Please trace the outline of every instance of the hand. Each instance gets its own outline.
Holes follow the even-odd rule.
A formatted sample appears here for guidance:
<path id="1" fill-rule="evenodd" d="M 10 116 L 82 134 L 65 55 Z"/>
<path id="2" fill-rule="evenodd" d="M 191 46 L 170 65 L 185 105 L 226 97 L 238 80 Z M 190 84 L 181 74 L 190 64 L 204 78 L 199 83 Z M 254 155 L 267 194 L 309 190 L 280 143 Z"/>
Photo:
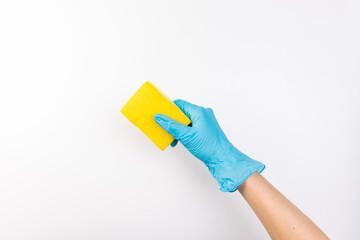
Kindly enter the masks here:
<path id="1" fill-rule="evenodd" d="M 192 126 L 185 126 L 162 114 L 156 114 L 153 119 L 164 129 L 172 135 L 176 139 L 180 141 L 194 156 L 203 161 L 213 176 L 218 182 L 220 186 L 220 190 L 226 192 L 232 192 L 244 181 L 252 174 L 257 171 L 260 172 L 265 168 L 265 165 L 250 158 L 242 153 L 231 144 L 220 127 L 211 108 L 206 108 L 189 103 L 183 100 L 177 100 L 173 102 L 190 118 Z M 176 140 L 171 145 L 176 146 Z"/>

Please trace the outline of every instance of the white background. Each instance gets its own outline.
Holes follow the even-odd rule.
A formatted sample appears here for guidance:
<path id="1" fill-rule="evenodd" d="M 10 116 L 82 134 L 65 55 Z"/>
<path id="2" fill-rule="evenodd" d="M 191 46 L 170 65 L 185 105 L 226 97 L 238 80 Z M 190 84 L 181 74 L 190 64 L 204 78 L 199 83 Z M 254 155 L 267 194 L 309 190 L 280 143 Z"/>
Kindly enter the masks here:
<path id="1" fill-rule="evenodd" d="M 228 138 L 244 153 L 266 164 L 263 175 L 312 219 L 333 239 L 357 239 L 360 219 L 360 96 L 360 26 L 360 2 L 355 1 L 129 1 L 10 1 L 2 0 L 0 7 L 0 239 L 198 239 L 269 239 L 266 231 L 239 193 L 223 193 L 204 165 L 188 153 L 181 145 L 161 151 L 118 111 L 143 82 L 150 80 L 172 99 L 181 98 L 200 105 L 212 107 Z"/>

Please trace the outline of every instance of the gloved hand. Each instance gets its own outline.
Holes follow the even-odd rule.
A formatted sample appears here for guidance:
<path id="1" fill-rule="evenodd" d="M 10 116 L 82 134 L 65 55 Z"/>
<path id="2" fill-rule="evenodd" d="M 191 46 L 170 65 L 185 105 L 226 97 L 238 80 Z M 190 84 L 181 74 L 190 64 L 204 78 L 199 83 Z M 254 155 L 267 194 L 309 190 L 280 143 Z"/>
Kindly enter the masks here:
<path id="1" fill-rule="evenodd" d="M 195 105 L 182 100 L 177 100 L 173 102 L 188 116 L 192 123 L 192 126 L 185 126 L 162 114 L 156 114 L 153 119 L 165 130 L 171 134 L 174 138 L 178 140 L 196 157 L 202 161 L 208 168 L 213 177 L 217 180 L 220 186 L 220 190 L 224 192 L 234 192 L 238 186 L 252 174 L 257 171 L 262 172 L 266 165 L 252 159 L 241 152 L 231 144 L 220 127 L 211 108 L 206 108 Z M 174 147 L 177 141 L 175 140 L 171 145 Z"/>

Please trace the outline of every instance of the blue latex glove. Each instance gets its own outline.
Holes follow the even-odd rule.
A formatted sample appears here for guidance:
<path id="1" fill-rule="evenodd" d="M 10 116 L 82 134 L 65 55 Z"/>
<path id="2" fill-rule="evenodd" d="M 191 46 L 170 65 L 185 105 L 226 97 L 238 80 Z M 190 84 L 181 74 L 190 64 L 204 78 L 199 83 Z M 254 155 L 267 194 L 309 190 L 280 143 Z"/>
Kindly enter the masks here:
<path id="1" fill-rule="evenodd" d="M 211 108 L 206 108 L 189 103 L 183 100 L 177 100 L 173 102 L 190 118 L 192 126 L 185 126 L 162 114 L 156 114 L 153 119 L 164 129 L 171 134 L 174 138 L 178 140 L 196 157 L 202 161 L 208 168 L 213 177 L 217 180 L 220 186 L 220 190 L 224 192 L 234 192 L 238 186 L 252 174 L 257 171 L 262 172 L 266 165 L 252 159 L 241 152 L 231 144 L 220 127 Z M 175 146 L 177 141 L 176 140 L 170 145 Z"/>

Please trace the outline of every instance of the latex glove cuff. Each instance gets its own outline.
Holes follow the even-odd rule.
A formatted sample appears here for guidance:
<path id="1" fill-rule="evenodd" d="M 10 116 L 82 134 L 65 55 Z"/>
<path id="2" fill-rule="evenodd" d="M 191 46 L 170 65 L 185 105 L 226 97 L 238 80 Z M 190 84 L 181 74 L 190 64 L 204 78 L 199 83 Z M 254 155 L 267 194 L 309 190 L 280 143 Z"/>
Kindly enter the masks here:
<path id="1" fill-rule="evenodd" d="M 265 169 L 265 165 L 249 157 L 241 152 L 235 147 L 230 143 L 226 144 L 218 144 L 217 149 L 212 160 L 205 163 L 213 177 L 217 180 L 220 186 L 220 190 L 224 192 L 232 192 L 236 191 L 238 186 L 242 183 L 251 175 L 257 171 L 260 173 Z"/>

